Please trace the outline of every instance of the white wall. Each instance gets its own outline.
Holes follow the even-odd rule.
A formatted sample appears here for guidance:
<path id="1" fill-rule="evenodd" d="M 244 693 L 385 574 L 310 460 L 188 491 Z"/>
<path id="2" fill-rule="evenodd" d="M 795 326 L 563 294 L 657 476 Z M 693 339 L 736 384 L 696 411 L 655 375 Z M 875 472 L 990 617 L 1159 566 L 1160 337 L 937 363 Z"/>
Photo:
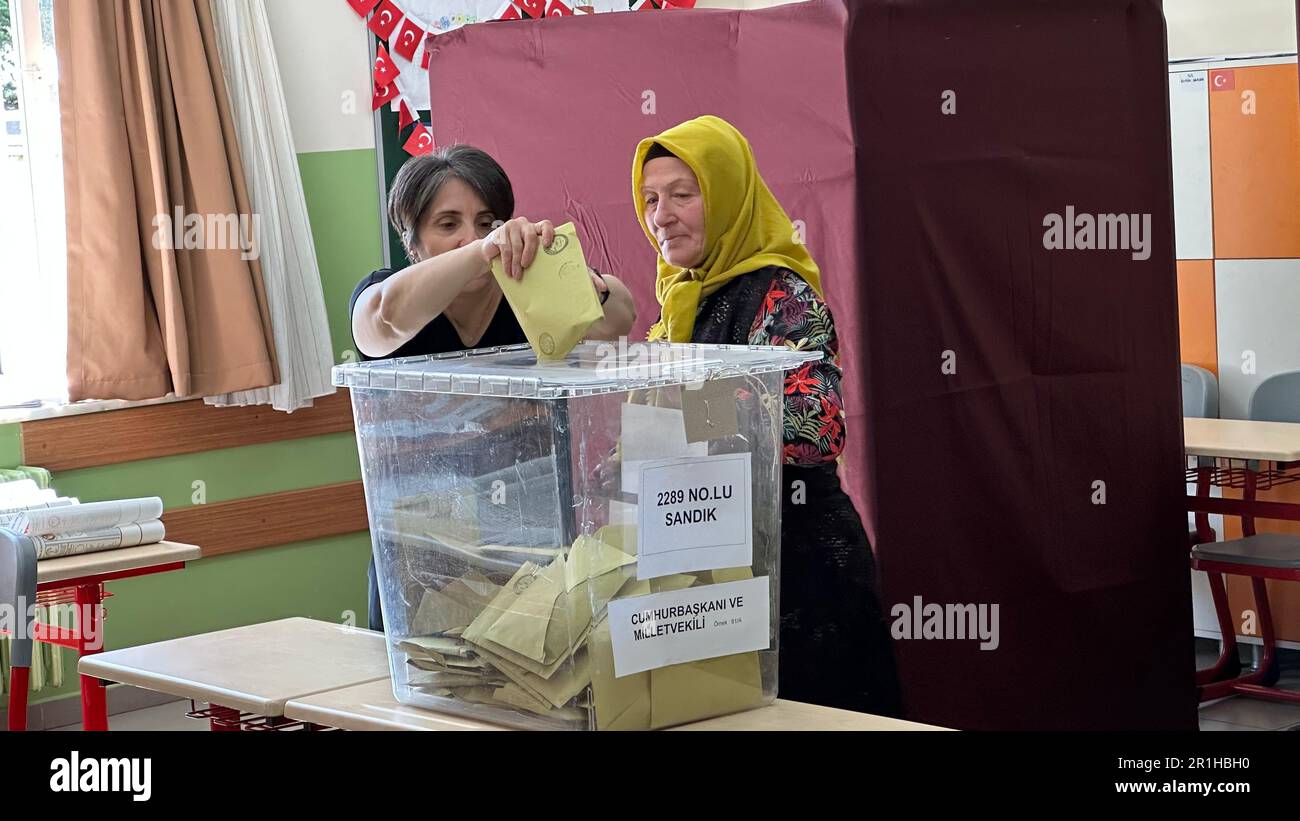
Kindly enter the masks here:
<path id="1" fill-rule="evenodd" d="M 1296 52 L 1296 9 L 1294 0 L 1164 0 L 1165 12 L 1168 31 L 1169 57 L 1173 60 L 1201 57 L 1288 52 Z"/>
<path id="2" fill-rule="evenodd" d="M 286 96 L 296 151 L 300 153 L 349 149 L 374 149 L 369 52 L 364 21 L 342 0 L 266 0 L 265 5 L 270 23 L 272 38 Z"/>
<path id="3" fill-rule="evenodd" d="M 1294 0 L 1163 0 L 1168 30 L 1169 58 L 1173 60 L 1199 57 L 1296 51 L 1296 12 Z M 794 2 L 798 0 L 700 0 L 699 7 L 760 8 Z"/>

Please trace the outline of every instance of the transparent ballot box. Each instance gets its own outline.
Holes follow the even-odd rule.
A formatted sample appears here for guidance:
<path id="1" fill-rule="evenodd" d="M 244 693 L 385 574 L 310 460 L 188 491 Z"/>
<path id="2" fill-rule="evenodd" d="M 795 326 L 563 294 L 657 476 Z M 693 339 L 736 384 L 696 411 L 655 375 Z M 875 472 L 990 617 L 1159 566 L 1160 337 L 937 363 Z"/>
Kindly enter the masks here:
<path id="1" fill-rule="evenodd" d="M 762 346 L 581 342 L 564 360 L 540 362 L 526 345 L 337 366 L 332 381 L 351 393 L 395 695 L 403 703 L 517 727 L 647 730 L 762 706 L 776 699 L 784 373 L 822 355 Z"/>

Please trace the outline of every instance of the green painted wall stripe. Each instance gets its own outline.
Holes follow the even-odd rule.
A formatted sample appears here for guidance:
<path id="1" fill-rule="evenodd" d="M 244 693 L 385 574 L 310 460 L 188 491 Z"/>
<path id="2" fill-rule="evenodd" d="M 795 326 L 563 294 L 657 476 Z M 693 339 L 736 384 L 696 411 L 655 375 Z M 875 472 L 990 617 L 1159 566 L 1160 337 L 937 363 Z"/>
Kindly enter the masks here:
<path id="1" fill-rule="evenodd" d="M 382 265 L 381 234 L 378 211 L 378 187 L 375 150 L 370 149 L 303 153 L 298 157 L 323 287 L 336 361 L 344 361 L 343 352 L 352 348 L 348 304 L 352 290 L 361 278 Z"/>
<path id="2" fill-rule="evenodd" d="M 22 462 L 21 437 L 21 428 L 18 423 L 11 424 L 0 424 L 0 468 L 6 469 L 19 466 Z"/>
<path id="3" fill-rule="evenodd" d="M 355 434 L 350 431 L 313 437 L 160 458 L 55 473 L 52 484 L 61 494 L 87 501 L 160 495 L 169 510 L 193 504 L 195 481 L 204 481 L 207 504 L 302 488 L 361 479 Z"/>

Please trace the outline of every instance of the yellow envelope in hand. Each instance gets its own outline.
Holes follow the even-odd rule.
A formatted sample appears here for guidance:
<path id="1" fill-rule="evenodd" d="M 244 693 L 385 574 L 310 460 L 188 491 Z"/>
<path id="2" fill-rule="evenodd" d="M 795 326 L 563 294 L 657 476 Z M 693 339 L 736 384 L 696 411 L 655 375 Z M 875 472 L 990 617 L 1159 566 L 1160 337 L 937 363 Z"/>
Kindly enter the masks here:
<path id="1" fill-rule="evenodd" d="M 580 246 L 574 225 L 570 222 L 558 227 L 552 245 L 539 249 L 533 261 L 519 281 L 505 275 L 499 258 L 492 261 L 492 271 L 538 359 L 543 360 L 563 359 L 582 338 L 592 323 L 602 318 L 604 313 Z"/>

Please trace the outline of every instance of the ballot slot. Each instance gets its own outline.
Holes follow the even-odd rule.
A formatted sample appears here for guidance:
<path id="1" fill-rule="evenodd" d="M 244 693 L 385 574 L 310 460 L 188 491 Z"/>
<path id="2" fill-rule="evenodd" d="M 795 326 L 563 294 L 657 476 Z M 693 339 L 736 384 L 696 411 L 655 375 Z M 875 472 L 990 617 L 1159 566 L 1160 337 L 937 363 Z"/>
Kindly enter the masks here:
<path id="1" fill-rule="evenodd" d="M 351 391 L 396 698 L 405 703 L 518 727 L 607 730 L 656 728 L 760 706 L 776 698 L 777 665 L 782 374 L 818 355 L 771 348 L 687 345 L 705 366 L 675 364 L 656 385 L 622 371 L 601 372 L 596 343 L 582 342 L 560 362 L 538 362 L 529 349 L 513 348 L 417 362 L 346 365 L 334 378 L 373 385 Z M 536 383 L 541 397 L 490 396 L 453 387 L 430 391 L 430 379 L 369 381 L 367 367 L 390 374 L 410 366 Z M 600 373 L 599 389 L 584 393 L 588 376 Z"/>

